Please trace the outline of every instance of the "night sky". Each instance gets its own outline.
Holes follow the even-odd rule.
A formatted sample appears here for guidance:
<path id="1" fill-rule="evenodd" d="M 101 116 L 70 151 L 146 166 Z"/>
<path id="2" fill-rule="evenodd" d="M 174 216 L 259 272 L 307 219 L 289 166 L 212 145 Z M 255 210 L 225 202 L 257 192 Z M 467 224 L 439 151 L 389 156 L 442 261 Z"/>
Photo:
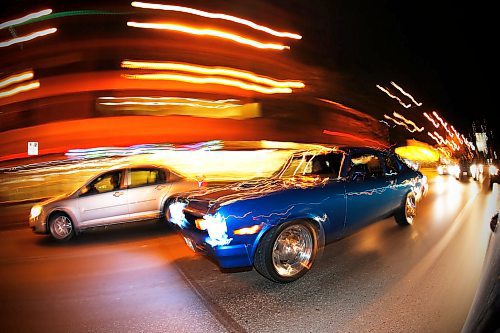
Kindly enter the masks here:
<path id="1" fill-rule="evenodd" d="M 469 130 L 471 122 L 476 119 L 486 118 L 494 129 L 492 101 L 495 95 L 491 85 L 494 66 L 492 46 L 495 40 L 493 26 L 493 10 L 480 3 L 471 4 L 464 2 L 438 1 L 371 1 L 341 0 L 337 1 L 312 1 L 302 5 L 313 23 L 304 27 L 304 41 L 315 46 L 309 48 L 315 59 L 330 70 L 348 73 L 357 79 L 359 89 L 379 95 L 383 94 L 375 88 L 375 84 L 388 84 L 391 80 L 397 82 L 428 108 L 436 110 L 462 131 Z"/>

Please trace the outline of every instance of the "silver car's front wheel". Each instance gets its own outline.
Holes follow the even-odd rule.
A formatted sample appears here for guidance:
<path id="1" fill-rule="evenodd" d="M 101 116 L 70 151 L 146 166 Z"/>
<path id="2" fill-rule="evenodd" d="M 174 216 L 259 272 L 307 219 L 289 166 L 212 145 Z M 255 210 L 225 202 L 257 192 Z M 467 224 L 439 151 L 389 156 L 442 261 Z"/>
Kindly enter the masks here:
<path id="1" fill-rule="evenodd" d="M 73 224 L 71 220 L 67 215 L 61 213 L 57 213 L 50 217 L 49 224 L 49 230 L 51 235 L 55 240 L 60 241 L 66 241 L 73 237 L 74 233 L 74 229 Z"/>
<path id="2" fill-rule="evenodd" d="M 257 271 L 267 278 L 277 282 L 291 282 L 303 276 L 313 265 L 318 249 L 318 240 L 316 228 L 310 222 L 300 220 L 286 223 L 276 227 L 267 232 L 262 238 L 259 244 L 254 257 L 254 265 Z"/>

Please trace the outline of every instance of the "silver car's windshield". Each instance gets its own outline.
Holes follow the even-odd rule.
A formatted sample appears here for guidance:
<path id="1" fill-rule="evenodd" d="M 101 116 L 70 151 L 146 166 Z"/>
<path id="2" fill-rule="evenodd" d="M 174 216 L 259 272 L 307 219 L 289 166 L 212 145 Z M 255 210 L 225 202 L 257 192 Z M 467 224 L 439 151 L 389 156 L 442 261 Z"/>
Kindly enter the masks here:
<path id="1" fill-rule="evenodd" d="M 339 152 L 332 152 L 327 154 L 320 154 L 316 155 L 306 154 L 298 156 L 293 156 L 287 163 L 285 169 L 282 169 L 276 176 L 279 178 L 288 178 L 296 176 L 321 176 L 333 178 L 338 178 L 343 160 L 343 153 Z"/>

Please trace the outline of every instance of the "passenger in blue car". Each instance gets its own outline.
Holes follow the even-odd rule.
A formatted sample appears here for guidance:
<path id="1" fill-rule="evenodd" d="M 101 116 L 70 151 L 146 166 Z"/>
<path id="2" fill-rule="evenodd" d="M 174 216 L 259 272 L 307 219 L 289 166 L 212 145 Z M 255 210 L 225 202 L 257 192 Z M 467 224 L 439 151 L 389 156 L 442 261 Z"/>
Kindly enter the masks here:
<path id="1" fill-rule="evenodd" d="M 426 179 L 421 173 L 410 168 L 395 155 L 389 151 L 365 147 L 345 147 L 333 149 L 327 148 L 296 153 L 269 179 L 248 181 L 224 186 L 208 188 L 201 192 L 191 192 L 179 195 L 172 201 L 167 213 L 167 219 L 178 227 L 190 247 L 214 258 L 222 268 L 255 267 L 257 271 L 270 280 L 283 283 L 297 280 L 313 267 L 319 249 L 325 244 L 345 236 L 377 220 L 393 215 L 398 224 L 404 226 L 413 224 L 417 200 L 425 193 Z"/>

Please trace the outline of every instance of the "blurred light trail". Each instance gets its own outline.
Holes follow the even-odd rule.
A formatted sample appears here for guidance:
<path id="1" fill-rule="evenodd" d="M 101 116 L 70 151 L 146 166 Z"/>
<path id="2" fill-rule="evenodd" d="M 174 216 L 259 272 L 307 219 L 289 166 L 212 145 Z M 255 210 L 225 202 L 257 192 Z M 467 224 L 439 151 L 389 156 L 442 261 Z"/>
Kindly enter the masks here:
<path id="1" fill-rule="evenodd" d="M 65 155 L 72 158 L 87 159 L 121 156 L 129 156 L 143 154 L 155 154 L 160 152 L 169 151 L 204 150 L 219 150 L 223 148 L 223 143 L 219 140 L 215 140 L 211 141 L 203 142 L 191 145 L 182 145 L 178 147 L 171 144 L 143 144 L 126 147 L 99 147 L 83 149 L 71 149 L 66 152 Z"/>
<path id="2" fill-rule="evenodd" d="M 4 98 L 7 97 L 23 92 L 39 88 L 40 84 L 38 80 L 35 80 L 23 85 L 19 85 L 13 88 L 6 90 L 0 91 L 0 98 Z"/>
<path id="3" fill-rule="evenodd" d="M 396 124 L 404 127 L 409 131 L 412 133 L 416 131 L 417 130 L 411 129 L 404 123 L 405 122 L 399 121 L 386 114 L 384 114 L 384 118 L 385 118 L 392 121 Z"/>
<path id="4" fill-rule="evenodd" d="M 430 116 L 425 112 L 422 114 L 433 124 L 435 128 L 439 128 L 439 123 L 437 122 Z"/>
<path id="5" fill-rule="evenodd" d="M 212 29 L 208 29 L 196 28 L 183 25 L 166 23 L 145 23 L 129 21 L 126 25 L 133 27 L 175 31 L 187 33 L 195 35 L 216 37 L 231 40 L 238 43 L 255 47 L 261 49 L 268 49 L 281 50 L 288 49 L 291 47 L 280 44 L 268 43 L 263 43 L 247 38 L 234 34 L 217 30 Z"/>
<path id="6" fill-rule="evenodd" d="M 392 94 L 386 89 L 383 87 L 379 85 L 376 85 L 376 87 L 385 93 L 390 97 L 397 100 L 402 106 L 406 108 L 410 108 L 411 106 L 411 104 L 406 104 L 398 97 Z"/>
<path id="7" fill-rule="evenodd" d="M 155 9 L 169 11 L 174 11 L 186 13 L 214 19 L 219 19 L 226 20 L 245 25 L 257 30 L 262 31 L 277 37 L 282 37 L 296 39 L 300 39 L 303 37 L 294 33 L 284 32 L 280 32 L 264 26 L 260 25 L 248 20 L 229 15 L 217 13 L 212 13 L 186 7 L 170 5 L 165 5 L 148 3 L 133 1 L 131 5 L 138 8 Z"/>
<path id="8" fill-rule="evenodd" d="M 237 87 L 245 90 L 254 91 L 266 94 L 285 93 L 291 93 L 293 89 L 287 88 L 270 88 L 254 84 L 250 84 L 237 80 L 227 79 L 216 77 L 203 77 L 175 74 L 123 74 L 121 76 L 129 79 L 152 80 L 164 80 L 177 81 L 198 84 L 216 84 Z"/>
<path id="9" fill-rule="evenodd" d="M 26 42 L 27 41 L 40 37 L 50 34 L 54 33 L 58 30 L 55 28 L 50 28 L 39 31 L 26 35 L 18 37 L 13 38 L 6 41 L 0 42 L 0 47 L 5 47 L 18 43 Z"/>
<path id="10" fill-rule="evenodd" d="M 8 77 L 0 80 L 0 89 L 15 83 L 17 83 L 28 80 L 32 79 L 34 76 L 33 70 L 29 70 L 24 72 L 15 74 Z"/>
<path id="11" fill-rule="evenodd" d="M 388 126 L 389 127 L 394 127 L 397 125 L 392 126 L 387 122 L 383 120 L 380 120 L 378 121 Z"/>
<path id="12" fill-rule="evenodd" d="M 49 14 L 52 13 L 52 9 L 46 9 L 40 11 L 28 14 L 20 18 L 11 20 L 5 22 L 0 24 L 0 29 L 4 29 L 4 28 L 21 24 L 32 19 L 38 18 Z"/>
<path id="13" fill-rule="evenodd" d="M 343 132 L 331 131 L 325 129 L 322 133 L 333 136 L 337 136 L 355 140 L 354 141 L 375 143 L 376 145 L 381 146 L 386 148 L 390 147 L 379 141 L 368 138 L 363 137 Z"/>
<path id="14" fill-rule="evenodd" d="M 418 102 L 413 98 L 413 96 L 406 92 L 399 86 L 394 82 L 392 80 L 390 83 L 403 94 L 412 100 L 415 105 L 420 106 L 423 104 Z"/>
<path id="15" fill-rule="evenodd" d="M 463 142 L 461 138 L 460 139 L 460 135 L 452 125 L 451 127 L 452 131 L 454 132 L 457 138 L 461 145 L 462 143 L 463 145 Z"/>
<path id="16" fill-rule="evenodd" d="M 212 67 L 182 63 L 164 62 L 156 62 L 136 61 L 124 60 L 121 65 L 124 68 L 154 69 L 179 71 L 207 75 L 214 75 L 227 76 L 242 79 L 278 88 L 304 88 L 305 86 L 303 82 L 297 81 L 286 81 L 278 80 L 258 75 L 254 73 L 237 69 L 222 67 Z"/>
<path id="17" fill-rule="evenodd" d="M 99 104 L 112 106 L 115 105 L 134 105 L 157 106 L 164 106 L 168 105 L 179 106 L 189 106 L 207 108 L 222 109 L 243 106 L 242 104 L 236 104 L 231 102 L 237 102 L 239 101 L 234 99 L 220 100 L 211 100 L 191 98 L 175 97 L 98 97 Z M 102 102 L 106 100 L 111 102 Z"/>
<path id="18" fill-rule="evenodd" d="M 402 120 L 407 124 L 413 126 L 416 131 L 421 132 L 424 130 L 424 127 L 419 128 L 413 121 L 407 119 L 403 116 L 400 114 L 396 112 L 393 112 L 393 115 L 398 118 Z"/>
<path id="19" fill-rule="evenodd" d="M 409 146 L 405 146 L 396 148 L 395 151 L 396 154 L 411 161 L 435 162 L 439 161 L 439 153 L 430 147 L 416 146 L 411 145 Z"/>

